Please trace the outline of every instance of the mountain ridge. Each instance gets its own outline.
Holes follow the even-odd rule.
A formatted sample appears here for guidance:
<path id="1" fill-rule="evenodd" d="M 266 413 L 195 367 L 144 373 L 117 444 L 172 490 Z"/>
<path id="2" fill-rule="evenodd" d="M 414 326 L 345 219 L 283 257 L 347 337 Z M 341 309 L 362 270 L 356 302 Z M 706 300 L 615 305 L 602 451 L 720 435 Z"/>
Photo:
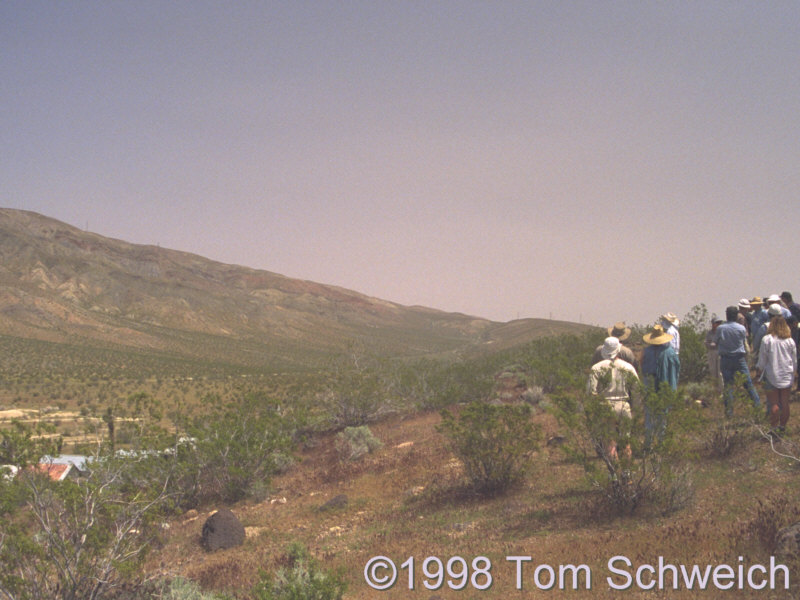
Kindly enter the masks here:
<path id="1" fill-rule="evenodd" d="M 30 211 L 0 207 L 0 334 L 60 343 L 80 341 L 93 346 L 118 346 L 172 353 L 188 357 L 232 360 L 237 363 L 275 368 L 291 366 L 308 367 L 356 342 L 370 351 L 393 356 L 418 356 L 462 351 L 489 342 L 504 343 L 492 333 L 508 329 L 508 325 L 486 319 L 419 306 L 405 306 L 335 286 L 285 276 L 273 272 L 219 262 L 196 254 L 149 245 L 140 245 L 92 233 Z M 564 330 L 565 323 L 537 319 L 516 320 L 514 340 L 536 337 L 546 330 Z"/>

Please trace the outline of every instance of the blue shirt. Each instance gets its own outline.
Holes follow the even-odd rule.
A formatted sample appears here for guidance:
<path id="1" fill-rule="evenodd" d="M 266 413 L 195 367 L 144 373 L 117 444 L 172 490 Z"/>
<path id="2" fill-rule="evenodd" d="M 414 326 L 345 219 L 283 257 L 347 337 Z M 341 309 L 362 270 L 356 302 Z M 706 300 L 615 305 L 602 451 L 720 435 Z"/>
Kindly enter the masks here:
<path id="1" fill-rule="evenodd" d="M 737 357 L 746 356 L 746 351 L 745 343 L 747 334 L 744 326 L 734 321 L 728 321 L 718 326 L 716 332 L 717 348 L 720 356 Z"/>
<path id="2" fill-rule="evenodd" d="M 766 334 L 769 326 L 769 321 L 765 321 L 759 326 L 758 330 L 754 332 L 753 337 L 753 350 L 756 354 L 758 352 L 763 338 Z"/>
<path id="3" fill-rule="evenodd" d="M 663 382 L 667 383 L 673 390 L 677 389 L 680 369 L 680 359 L 669 341 L 667 343 L 659 345 L 649 345 L 645 348 L 642 359 L 641 368 L 644 380 L 649 383 L 652 380 L 655 391 L 658 391 L 660 384 Z"/>
<path id="4" fill-rule="evenodd" d="M 769 321 L 769 316 L 766 310 L 763 307 L 758 310 L 754 312 L 752 318 L 750 327 L 750 331 L 753 336 L 755 336 L 762 324 Z"/>

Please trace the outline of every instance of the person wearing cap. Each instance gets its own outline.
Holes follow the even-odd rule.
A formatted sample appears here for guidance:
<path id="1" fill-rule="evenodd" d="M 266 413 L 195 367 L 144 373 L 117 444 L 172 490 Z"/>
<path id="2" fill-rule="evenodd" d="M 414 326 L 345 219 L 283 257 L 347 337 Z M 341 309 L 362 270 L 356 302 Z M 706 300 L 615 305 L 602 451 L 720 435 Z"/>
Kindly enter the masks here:
<path id="1" fill-rule="evenodd" d="M 678 328 L 680 323 L 679 320 L 675 314 L 670 312 L 661 316 L 661 325 L 666 333 L 672 336 L 670 343 L 677 355 L 679 355 L 680 349 L 680 336 Z"/>
<path id="2" fill-rule="evenodd" d="M 760 325 L 758 331 L 755 331 L 753 335 L 753 350 L 754 356 L 758 357 L 762 340 L 767 333 L 769 324 L 771 319 L 776 316 L 783 316 L 787 319 L 784 314 L 785 308 L 778 303 L 772 301 L 767 311 L 767 320 Z M 791 314 L 787 317 L 791 319 Z"/>
<path id="3" fill-rule="evenodd" d="M 772 294 L 766 299 L 767 309 L 768 311 L 770 306 L 774 305 L 778 305 L 780 307 L 782 315 L 787 320 L 791 315 L 791 311 L 783 305 L 780 296 L 776 294 Z"/>
<path id="4" fill-rule="evenodd" d="M 642 337 L 646 345 L 643 353 L 641 369 L 644 383 L 648 393 L 657 392 L 665 385 L 669 386 L 674 392 L 677 388 L 680 371 L 680 360 L 672 344 L 672 336 L 664 331 L 662 325 L 656 324 Z M 653 414 L 649 407 L 649 403 L 645 402 L 644 408 L 645 426 L 645 445 L 649 448 L 652 442 L 653 431 L 658 428 L 660 437 L 663 437 L 666 426 L 666 413 Z"/>
<path id="5" fill-rule="evenodd" d="M 723 388 L 723 383 L 720 368 L 720 362 L 716 339 L 716 331 L 718 327 L 724 320 L 720 317 L 713 315 L 711 321 L 711 329 L 707 331 L 705 339 L 705 344 L 707 355 L 709 374 L 716 386 L 717 392 L 721 392 Z"/>
<path id="6" fill-rule="evenodd" d="M 768 333 L 763 338 L 757 366 L 757 375 L 761 380 L 767 392 L 767 409 L 771 427 L 779 432 L 783 432 L 789 417 L 789 402 L 792 388 L 797 376 L 797 351 L 795 342 L 792 338 L 790 328 L 783 316 L 771 307 L 769 312 L 775 312 L 771 316 L 768 328 Z"/>
<path id="7" fill-rule="evenodd" d="M 720 367 L 724 384 L 724 399 L 727 415 L 731 416 L 733 409 L 733 386 L 737 372 L 743 376 L 746 389 L 755 406 L 760 406 L 760 399 L 751 378 L 747 362 L 746 330 L 737 320 L 738 310 L 737 306 L 728 306 L 726 310 L 726 322 L 718 326 L 716 333 L 717 349 L 720 356 Z"/>
<path id="8" fill-rule="evenodd" d="M 635 369 L 631 364 L 618 357 L 621 345 L 617 338 L 610 336 L 605 339 L 602 348 L 603 360 L 592 366 L 587 384 L 587 392 L 594 396 L 601 395 L 618 417 L 631 418 L 631 407 L 630 403 L 633 387 L 639 380 Z M 618 458 L 617 444 L 616 440 L 611 440 L 608 445 L 607 450 L 609 456 L 614 459 Z M 629 444 L 624 451 L 628 457 L 631 453 Z"/>
<path id="9" fill-rule="evenodd" d="M 630 337 L 631 333 L 631 328 L 626 326 L 625 322 L 617 322 L 614 326 L 607 328 L 608 336 L 617 338 L 621 344 L 618 356 L 621 359 L 631 364 L 636 369 L 638 369 L 638 361 L 633 351 L 622 343 Z M 592 358 L 592 366 L 603 360 L 602 352 L 603 344 L 596 348 Z"/>

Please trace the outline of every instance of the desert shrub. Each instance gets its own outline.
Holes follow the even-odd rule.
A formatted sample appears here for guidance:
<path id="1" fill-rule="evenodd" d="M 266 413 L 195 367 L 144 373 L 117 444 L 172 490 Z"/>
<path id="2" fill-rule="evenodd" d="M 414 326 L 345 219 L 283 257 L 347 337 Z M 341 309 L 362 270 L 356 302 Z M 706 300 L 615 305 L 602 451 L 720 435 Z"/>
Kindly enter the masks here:
<path id="1" fill-rule="evenodd" d="M 591 356 L 606 335 L 600 330 L 582 335 L 569 335 L 536 339 L 521 350 L 519 359 L 525 366 L 526 372 L 530 373 L 529 378 L 531 384 L 538 386 L 547 394 L 568 389 L 580 389 L 585 386 L 585 379 Z"/>
<path id="2" fill-rule="evenodd" d="M 293 543 L 288 548 L 286 559 L 287 566 L 279 569 L 273 576 L 267 575 L 262 575 L 261 581 L 254 587 L 252 597 L 256 600 L 340 600 L 347 588 L 345 577 L 341 572 L 333 572 L 322 569 L 318 563 L 301 544 Z"/>
<path id="3" fill-rule="evenodd" d="M 734 386 L 732 407 L 728 413 L 723 402 L 712 403 L 702 411 L 699 418 L 693 422 L 689 432 L 692 438 L 698 443 L 704 454 L 712 458 L 723 458 L 732 454 L 738 449 L 744 447 L 750 438 L 756 434 L 758 426 L 766 420 L 763 406 L 755 407 L 741 384 L 742 376 L 737 374 L 737 379 Z"/>
<path id="4" fill-rule="evenodd" d="M 241 400 L 214 410 L 210 416 L 198 417 L 187 430 L 189 443 L 176 444 L 173 455 L 178 479 L 175 484 L 187 493 L 185 498 L 189 503 L 214 501 L 235 502 L 247 496 L 254 483 L 264 484 L 283 467 L 290 449 L 294 425 L 279 403 L 258 393 L 251 393 Z"/>
<path id="5" fill-rule="evenodd" d="M 528 388 L 522 395 L 522 399 L 526 402 L 534 406 L 540 406 L 547 402 L 547 398 L 542 387 L 537 385 L 535 385 Z"/>
<path id="6" fill-rule="evenodd" d="M 710 326 L 710 316 L 705 304 L 697 304 L 684 317 L 678 329 L 680 334 L 680 357 L 681 367 L 680 376 L 682 382 L 701 382 L 708 377 L 708 369 L 707 354 L 705 346 L 705 336 Z"/>
<path id="7" fill-rule="evenodd" d="M 212 592 L 204 592 L 196 582 L 178 577 L 160 585 L 161 589 L 150 596 L 153 600 L 225 600 L 228 596 L 219 595 Z"/>
<path id="8" fill-rule="evenodd" d="M 341 460 L 357 460 L 381 447 L 382 443 L 379 439 L 374 436 L 369 427 L 364 425 L 359 427 L 347 427 L 336 435 L 336 450 Z"/>
<path id="9" fill-rule="evenodd" d="M 681 400 L 679 395 L 666 385 L 657 392 L 638 388 L 632 411 L 632 418 L 618 417 L 604 399 L 584 393 L 568 393 L 557 395 L 554 402 L 553 413 L 563 428 L 570 432 L 562 448 L 569 458 L 583 467 L 590 485 L 597 493 L 601 508 L 610 513 L 626 515 L 634 514 L 643 506 L 648 505 L 663 513 L 671 513 L 684 507 L 693 499 L 694 489 L 686 449 L 680 436 L 694 417 Z M 645 425 L 645 408 L 651 416 L 651 427 Z M 617 456 L 612 453 L 611 439 L 617 442 Z"/>
<path id="10" fill-rule="evenodd" d="M 128 454 L 128 467 L 122 476 L 129 490 L 165 487 L 173 509 L 182 510 L 213 502 L 232 503 L 249 496 L 257 499 L 266 497 L 271 478 L 291 463 L 290 453 L 296 425 L 291 410 L 261 393 L 253 392 L 235 401 L 220 404 L 207 397 L 209 408 L 207 413 L 176 422 L 177 433 L 173 433 L 169 447 L 162 444 L 153 448 L 140 448 Z"/>
<path id="11" fill-rule="evenodd" d="M 356 351 L 335 361 L 331 368 L 323 400 L 330 422 L 334 428 L 355 427 L 370 423 L 395 412 L 399 409 L 399 403 L 391 383 L 391 369 L 373 357 L 366 356 Z"/>
<path id="12" fill-rule="evenodd" d="M 472 488 L 479 493 L 498 493 L 505 490 L 524 476 L 530 466 L 531 455 L 538 448 L 541 437 L 539 428 L 530 421 L 531 409 L 527 404 L 513 405 L 494 405 L 483 402 L 475 401 L 463 406 L 457 417 L 448 411 L 442 411 L 442 422 L 437 429 L 448 438 L 451 450 L 463 463 L 466 476 Z"/>
<path id="13" fill-rule="evenodd" d="M 407 406 L 423 410 L 437 410 L 454 403 L 485 399 L 492 389 L 492 374 L 496 367 L 493 360 L 488 357 L 484 358 L 454 362 L 435 361 L 427 359 L 406 364 L 399 365 L 394 374 L 393 383 L 394 388 Z"/>
<path id="14" fill-rule="evenodd" d="M 12 482 L 0 485 L 0 495 L 14 500 L 0 502 L 4 512 L 0 521 L 0 597 L 63 600 L 100 598 L 137 578 L 148 550 L 157 539 L 158 531 L 155 520 L 168 496 L 164 489 L 156 487 L 131 491 L 124 485 L 123 473 L 128 467 L 127 461 L 110 456 L 95 456 L 90 473 L 80 481 L 53 482 L 46 474 L 23 469 Z"/>

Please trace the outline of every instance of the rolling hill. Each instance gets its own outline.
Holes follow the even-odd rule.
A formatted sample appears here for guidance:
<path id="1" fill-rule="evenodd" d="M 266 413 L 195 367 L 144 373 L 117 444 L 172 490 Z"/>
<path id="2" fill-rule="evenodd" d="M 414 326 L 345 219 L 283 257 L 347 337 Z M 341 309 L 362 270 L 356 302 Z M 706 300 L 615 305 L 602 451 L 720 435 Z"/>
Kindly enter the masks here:
<path id="1" fill-rule="evenodd" d="M 0 338 L 15 351 L 41 353 L 45 343 L 50 351 L 136 352 L 176 359 L 197 360 L 276 370 L 316 368 L 330 356 L 355 343 L 372 352 L 387 356 L 421 356 L 507 347 L 543 335 L 585 328 L 576 324 L 540 319 L 524 319 L 502 324 L 477 317 L 414 306 L 404 306 L 338 287 L 291 278 L 267 271 L 220 263 L 194 254 L 107 238 L 32 212 L 0 208 Z"/>

